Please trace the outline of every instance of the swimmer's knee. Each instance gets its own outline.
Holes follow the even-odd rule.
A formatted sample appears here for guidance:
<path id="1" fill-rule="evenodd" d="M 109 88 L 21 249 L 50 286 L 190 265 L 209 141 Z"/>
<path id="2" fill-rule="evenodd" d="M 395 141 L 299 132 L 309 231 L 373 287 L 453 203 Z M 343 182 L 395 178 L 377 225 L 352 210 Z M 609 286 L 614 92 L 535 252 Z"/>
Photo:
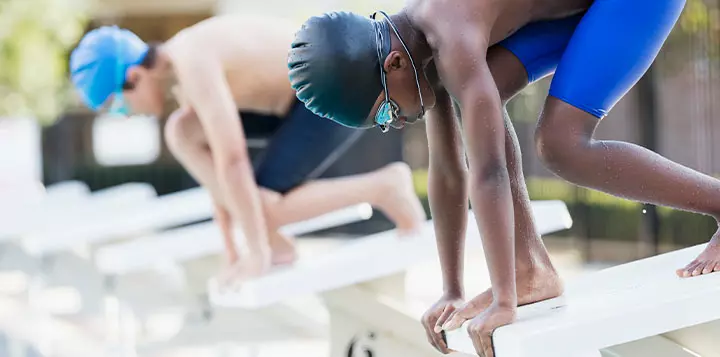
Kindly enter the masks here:
<path id="1" fill-rule="evenodd" d="M 259 191 L 261 200 L 262 200 L 264 205 L 272 206 L 278 204 L 282 200 L 283 196 L 282 194 L 272 190 L 263 187 L 259 187 Z"/>
<path id="2" fill-rule="evenodd" d="M 582 135 L 574 135 L 573 131 L 563 127 L 558 127 L 557 121 L 550 119 L 548 120 L 541 120 L 536 129 L 535 136 L 535 144 L 538 155 L 547 168 L 557 175 L 569 179 L 572 177 L 579 161 L 583 160 L 584 154 L 590 145 L 591 137 Z"/>
<path id="3" fill-rule="evenodd" d="M 568 175 L 572 175 L 572 171 L 577 158 L 577 153 L 572 151 L 572 147 L 556 136 L 550 135 L 544 130 L 539 128 L 536 133 L 535 142 L 538 154 L 541 160 L 550 171 L 559 176 L 567 178 Z"/>
<path id="4" fill-rule="evenodd" d="M 173 155 L 179 155 L 185 150 L 194 148 L 196 146 L 200 147 L 202 144 L 198 138 L 199 132 L 202 132 L 200 128 L 193 128 L 194 125 L 191 119 L 195 118 L 194 113 L 190 113 L 178 110 L 169 115 L 164 127 L 163 132 L 166 144 Z"/>
<path id="5" fill-rule="evenodd" d="M 412 170 L 410 166 L 405 162 L 401 161 L 397 161 L 389 164 L 384 167 L 387 172 L 391 173 L 394 179 L 401 180 L 412 177 Z"/>
<path id="6" fill-rule="evenodd" d="M 164 134 L 165 142 L 170 152 L 176 157 L 179 153 L 179 148 L 183 145 L 182 141 L 182 135 L 180 135 L 180 129 L 176 121 L 168 119 L 166 122 L 163 132 Z"/>
<path id="7" fill-rule="evenodd" d="M 599 120 L 585 112 L 565 102 L 553 97 L 549 97 L 546 102 L 535 132 L 535 143 L 538 154 L 542 161 L 557 174 L 561 174 L 557 171 L 568 172 L 577 166 L 578 161 L 584 160 L 585 154 L 591 149 L 592 137 Z"/>

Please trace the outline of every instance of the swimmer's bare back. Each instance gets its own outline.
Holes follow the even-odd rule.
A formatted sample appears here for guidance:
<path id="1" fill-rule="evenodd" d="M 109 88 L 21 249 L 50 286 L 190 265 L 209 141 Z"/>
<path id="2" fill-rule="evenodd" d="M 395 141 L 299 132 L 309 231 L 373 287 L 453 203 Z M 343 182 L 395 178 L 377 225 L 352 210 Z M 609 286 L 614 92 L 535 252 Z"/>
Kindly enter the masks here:
<path id="1" fill-rule="evenodd" d="M 194 70 L 202 71 L 202 62 L 218 61 L 224 71 L 225 77 L 238 111 L 249 111 L 282 117 L 287 113 L 295 98 L 289 83 L 287 73 L 287 52 L 296 29 L 295 24 L 281 19 L 239 15 L 227 15 L 210 18 L 180 32 L 163 46 L 173 62 L 193 57 L 193 61 L 201 65 Z M 181 86 L 176 91 L 176 98 L 181 104 L 186 101 L 185 92 Z"/>
<path id="2" fill-rule="evenodd" d="M 466 36 L 471 37 L 482 33 L 488 46 L 494 45 L 510 36 L 517 30 L 531 22 L 563 18 L 586 11 L 594 0 L 506 0 L 502 1 L 490 0 L 476 0 L 459 2 L 450 0 L 414 0 L 405 8 L 408 15 L 425 35 L 430 46 L 437 50 L 441 44 L 439 37 L 445 34 L 460 37 Z"/>

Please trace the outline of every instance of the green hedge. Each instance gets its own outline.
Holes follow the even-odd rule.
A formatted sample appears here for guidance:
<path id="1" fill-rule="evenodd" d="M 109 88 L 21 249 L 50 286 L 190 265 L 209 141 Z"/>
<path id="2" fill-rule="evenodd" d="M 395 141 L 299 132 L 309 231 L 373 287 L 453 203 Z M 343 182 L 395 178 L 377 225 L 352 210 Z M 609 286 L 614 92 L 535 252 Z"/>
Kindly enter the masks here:
<path id="1" fill-rule="evenodd" d="M 573 226 L 569 231 L 560 232 L 557 236 L 569 236 L 630 241 L 636 240 L 640 232 L 645 205 L 622 199 L 596 191 L 578 187 L 559 179 L 554 179 L 531 177 L 527 179 L 528 190 L 532 200 L 561 200 L 566 203 L 574 222 Z M 660 207 L 657 211 L 660 218 L 660 238 L 662 242 L 683 245 L 691 245 L 705 242 L 718 230 L 714 219 L 709 217 Z M 423 171 L 415 171 L 414 179 L 416 190 L 421 198 L 428 212 L 427 195 L 427 173 Z"/>

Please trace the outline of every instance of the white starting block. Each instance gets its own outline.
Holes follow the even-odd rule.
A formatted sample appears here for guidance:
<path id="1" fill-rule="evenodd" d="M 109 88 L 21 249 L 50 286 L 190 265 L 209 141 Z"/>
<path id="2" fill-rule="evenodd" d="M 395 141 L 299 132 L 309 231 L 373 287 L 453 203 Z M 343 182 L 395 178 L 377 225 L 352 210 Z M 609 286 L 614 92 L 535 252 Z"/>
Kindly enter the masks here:
<path id="1" fill-rule="evenodd" d="M 37 291 L 47 286 L 72 284 L 78 288 L 83 296 L 83 311 L 95 311 L 100 304 L 103 284 L 102 278 L 84 253 L 92 253 L 92 250 L 82 251 L 75 248 L 95 248 L 94 245 L 122 238 L 127 238 L 153 231 L 210 217 L 212 213 L 212 205 L 208 194 L 202 189 L 193 189 L 164 196 L 158 198 L 151 185 L 137 183 L 129 183 L 99 191 L 71 206 L 60 202 L 60 209 L 55 211 L 55 215 L 41 220 L 31 232 L 22 236 L 19 244 L 26 254 L 18 265 L 22 264 L 23 269 L 35 271 L 38 275 L 33 279 L 32 290 Z"/>
<path id="2" fill-rule="evenodd" d="M 212 217 L 213 211 L 212 201 L 208 193 L 202 188 L 196 188 L 154 198 L 147 197 L 133 201 L 126 197 L 126 204 L 114 205 L 96 211 L 89 217 L 73 221 L 60 230 L 55 227 L 37 231 L 23 239 L 23 247 L 30 255 L 41 256 L 71 249 L 80 245 L 94 245 L 101 244 L 124 238 L 133 237 L 150 232 L 205 219 Z"/>
<path id="3" fill-rule="evenodd" d="M 395 231 L 384 232 L 354 241 L 324 256 L 308 258 L 297 263 L 291 268 L 283 269 L 260 278 L 243 283 L 238 291 L 225 291 L 212 279 L 209 284 L 210 302 L 217 306 L 250 309 L 262 308 L 294 297 L 311 294 L 321 294 L 330 313 L 331 357 L 364 355 L 380 357 L 409 356 L 439 356 L 426 341 L 425 333 L 416 315 L 403 308 L 405 270 L 418 263 L 437 258 L 436 245 L 432 221 L 427 221 L 418 235 L 404 238 L 398 237 Z M 533 214 L 540 233 L 545 234 L 569 228 L 573 223 L 564 203 L 559 201 L 539 201 L 532 204 Z M 467 247 L 481 247 L 479 233 L 471 213 L 468 220 Z"/>
<path id="4" fill-rule="evenodd" d="M 220 230 L 214 222 L 208 222 L 168 231 L 152 236 L 139 238 L 132 241 L 108 245 L 101 248 L 96 252 L 96 264 L 99 271 L 106 275 L 121 275 L 143 270 L 151 269 L 156 266 L 183 262 L 221 253 L 224 248 L 223 240 Z M 343 209 L 305 221 L 283 227 L 280 232 L 294 236 L 352 223 L 368 219 L 372 216 L 372 207 L 368 204 L 361 204 Z M 241 240 L 243 235 L 242 230 L 236 227 L 234 234 L 237 240 Z"/>
<path id="5" fill-rule="evenodd" d="M 146 274 L 140 275 L 136 274 L 167 264 L 187 264 L 191 261 L 221 253 L 223 249 L 222 236 L 215 223 L 211 222 L 170 230 L 157 235 L 136 239 L 132 241 L 105 246 L 97 250 L 95 258 L 97 268 L 105 276 L 123 276 L 127 274 L 135 274 L 121 280 L 117 291 L 132 309 L 142 309 L 138 317 L 150 315 L 153 310 L 157 311 L 162 306 L 151 306 L 154 297 L 145 291 L 151 276 Z M 214 316 L 203 323 L 199 323 L 190 314 L 186 315 L 186 322 L 176 336 L 166 342 L 139 343 L 138 348 L 144 351 L 161 349 L 186 343 L 199 342 L 209 343 L 227 341 L 229 336 L 235 336 L 242 331 L 241 339 L 251 342 L 261 340 L 260 336 L 291 336 L 322 337 L 326 332 L 321 318 L 314 318 L 311 313 L 291 304 L 276 304 L 271 307 L 252 311 L 228 310 L 206 311 Z M 366 203 L 345 208 L 301 222 L 281 227 L 283 233 L 295 236 L 369 219 L 372 215 L 372 207 Z M 213 269 L 209 274 L 203 274 L 194 269 L 191 276 L 185 277 L 190 289 L 202 283 L 200 294 L 206 295 L 205 289 L 208 278 L 218 271 Z M 193 291 L 178 290 L 177 295 L 193 295 Z M 158 281 L 156 287 L 167 285 L 168 281 Z M 237 238 L 242 236 L 242 231 L 238 228 L 235 233 Z M 242 321 L 247 327 L 236 326 L 236 321 Z M 144 281 L 138 284 L 135 280 Z M 176 300 L 183 299 L 179 296 Z"/>
<path id="6" fill-rule="evenodd" d="M 79 181 L 64 181 L 49 186 L 45 188 L 39 183 L 31 189 L 21 189 L 12 193 L 2 192 L 3 199 L 0 203 L 0 211 L 4 213 L 13 213 L 17 214 L 22 213 L 29 209 L 37 209 L 39 205 L 54 201 L 60 201 L 70 199 L 74 199 L 80 196 L 89 195 L 89 189 L 86 184 Z"/>
<path id="7" fill-rule="evenodd" d="M 693 260 L 704 249 L 701 245 L 629 263 L 584 276 L 569 285 L 563 297 L 519 308 L 518 322 L 497 329 L 493 336 L 496 357 L 583 357 L 587 356 L 630 357 L 652 356 L 656 357 L 720 357 L 720 273 L 685 279 L 677 278 L 675 270 Z M 475 354 L 465 328 L 446 333 L 448 345 L 451 349 L 471 355 Z"/>
<path id="8" fill-rule="evenodd" d="M 158 197 L 150 185 L 132 183 L 118 186 L 90 195 L 72 207 L 60 205 L 58 210 L 41 224 L 36 224 L 33 230 L 21 236 L 20 244 L 26 253 L 32 257 L 42 258 L 40 275 L 33 279 L 28 290 L 28 296 L 36 296 L 47 286 L 69 284 L 78 289 L 82 297 L 82 310 L 77 313 L 95 313 L 103 304 L 103 284 L 102 277 L 89 262 L 84 263 L 82 258 L 69 253 L 79 247 L 89 247 L 94 249 L 97 245 L 123 238 L 132 238 L 155 231 L 210 218 L 214 208 L 209 194 L 201 187 Z"/>
<path id="9" fill-rule="evenodd" d="M 26 199 L 15 202 L 4 202 L 0 208 L 0 239 L 5 240 L 15 239 L 20 235 L 30 230 L 37 225 L 39 221 L 45 218 L 54 216 L 71 206 L 81 203 L 90 196 L 90 190 L 84 183 L 77 181 L 67 181 L 48 186 L 44 194 L 39 195 L 33 195 Z"/>
<path id="10" fill-rule="evenodd" d="M 157 195 L 151 184 L 141 183 L 128 183 L 96 191 L 82 200 L 68 204 L 61 202 L 55 211 L 49 214 L 37 217 L 34 227 L 28 236 L 43 236 L 52 232 L 71 230 L 76 226 L 82 226 L 89 220 L 91 221 L 103 215 L 112 214 L 119 207 L 124 207 L 152 199 Z"/>
<path id="11" fill-rule="evenodd" d="M 42 311 L 31 307 L 17 300 L 5 297 L 0 297 L 0 329 L 9 339 L 10 356 L 33 356 L 29 352 L 27 347 L 32 347 L 36 350 L 40 350 L 42 354 L 60 357 L 110 357 L 119 355 L 112 349 L 107 347 L 102 341 L 92 334 L 85 331 L 78 326 L 56 318 Z"/>
<path id="12" fill-rule="evenodd" d="M 22 237 L 20 244 L 26 254 L 31 258 L 42 258 L 39 260 L 26 258 L 26 265 L 39 273 L 33 284 L 33 291 L 48 286 L 69 284 L 78 287 L 83 297 L 83 312 L 97 311 L 102 306 L 103 276 L 95 270 L 92 262 L 88 260 L 98 245 L 122 238 L 133 238 L 143 234 L 212 217 L 213 208 L 210 197 L 204 189 L 198 188 L 158 197 L 151 185 L 132 183 L 114 187 L 98 192 L 83 201 L 78 203 L 77 207 L 59 212 L 57 216 Z M 90 248 L 81 251 L 75 248 Z"/>
<path id="13" fill-rule="evenodd" d="M 150 185 L 143 183 L 128 183 L 97 191 L 92 194 L 73 200 L 68 199 L 68 194 L 64 199 L 56 198 L 53 207 L 40 214 L 31 214 L 30 217 L 34 222 L 32 230 L 19 236 L 19 245 L 24 251 L 15 250 L 10 258 L 13 264 L 34 275 L 28 289 L 28 296 L 35 295 L 49 286 L 73 284 L 84 294 L 92 291 L 94 280 L 93 271 L 83 264 L 82 259 L 72 254 L 50 254 L 62 251 L 37 251 L 33 249 L 44 242 L 39 239 L 47 239 L 57 246 L 63 244 L 67 233 L 76 232 L 79 228 L 98 220 L 112 218 L 114 214 L 118 210 L 149 201 L 156 197 L 155 189 Z M 68 244 L 68 250 L 75 247 Z"/>

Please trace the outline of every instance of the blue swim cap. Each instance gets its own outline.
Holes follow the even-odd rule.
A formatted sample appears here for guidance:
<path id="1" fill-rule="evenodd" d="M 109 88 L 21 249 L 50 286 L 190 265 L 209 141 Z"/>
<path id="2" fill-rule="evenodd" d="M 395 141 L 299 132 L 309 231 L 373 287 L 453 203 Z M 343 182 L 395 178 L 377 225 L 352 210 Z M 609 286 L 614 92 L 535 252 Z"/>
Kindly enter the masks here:
<path id="1" fill-rule="evenodd" d="M 306 107 L 317 115 L 330 119 L 345 126 L 358 128 L 370 126 L 367 119 L 370 115 L 370 111 L 383 90 L 380 76 L 381 64 L 379 58 L 376 31 L 384 32 L 380 56 L 384 59 L 390 51 L 390 38 L 386 23 L 373 20 L 368 17 L 346 12 L 333 12 L 310 18 L 297 33 L 288 55 L 289 79 L 298 99 L 305 103 Z"/>
<path id="2" fill-rule="evenodd" d="M 121 86 L 125 82 L 127 69 L 141 63 L 149 50 L 149 46 L 133 33 L 115 26 L 105 26 L 91 31 L 86 34 L 72 53 L 70 59 L 71 80 L 86 105 L 93 110 L 98 110 L 112 94 L 122 94 Z"/>

